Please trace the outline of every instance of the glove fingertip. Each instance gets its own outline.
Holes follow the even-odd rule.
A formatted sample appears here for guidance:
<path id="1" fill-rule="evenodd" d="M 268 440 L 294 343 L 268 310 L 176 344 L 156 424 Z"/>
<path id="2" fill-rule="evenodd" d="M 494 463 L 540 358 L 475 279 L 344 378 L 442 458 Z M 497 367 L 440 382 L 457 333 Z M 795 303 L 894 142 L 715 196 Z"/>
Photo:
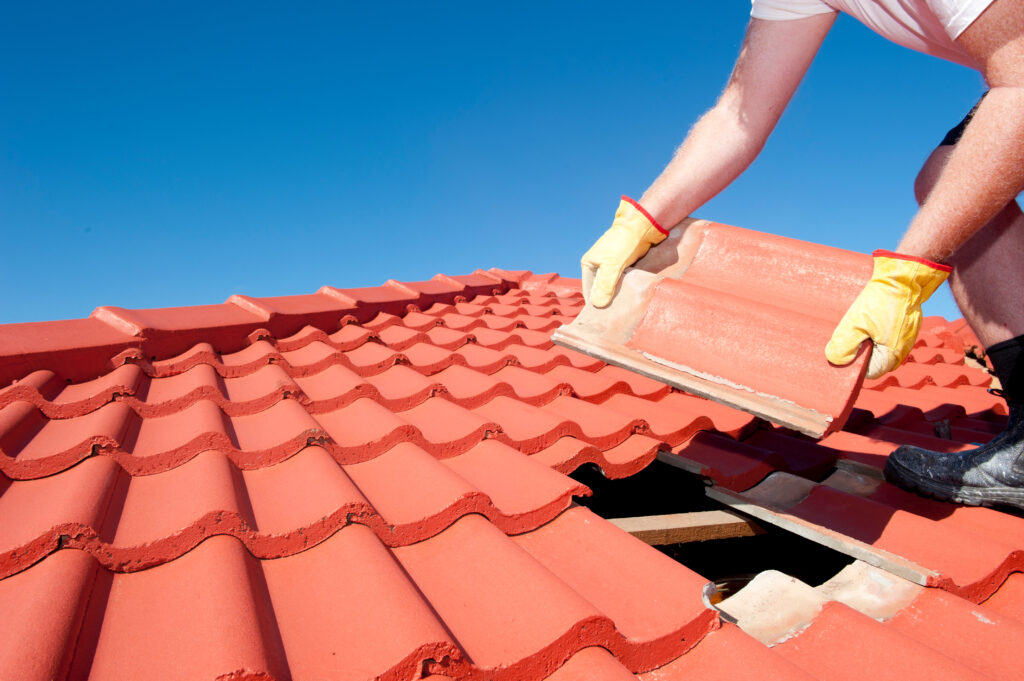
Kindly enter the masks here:
<path id="1" fill-rule="evenodd" d="M 605 266 L 597 271 L 591 290 L 591 301 L 595 307 L 603 308 L 608 306 L 611 302 L 615 294 L 622 272 L 621 268 L 613 268 Z"/>
<path id="2" fill-rule="evenodd" d="M 825 350 L 826 359 L 832 364 L 840 366 L 848 365 L 853 359 L 856 353 L 850 353 L 848 350 L 841 348 L 839 343 L 832 339 L 827 344 Z"/>
<path id="3" fill-rule="evenodd" d="M 875 379 L 880 377 L 892 370 L 896 364 L 896 356 L 890 349 L 885 346 L 875 344 L 872 349 L 867 371 L 866 378 L 871 379 Z"/>
<path id="4" fill-rule="evenodd" d="M 581 286 L 585 304 L 591 302 L 592 290 L 596 276 L 596 269 L 588 264 L 583 264 L 581 270 Z"/>
<path id="5" fill-rule="evenodd" d="M 602 308 L 607 307 L 610 303 L 612 298 L 611 294 L 598 285 L 595 285 L 591 291 L 590 298 L 590 304 L 598 308 Z"/>

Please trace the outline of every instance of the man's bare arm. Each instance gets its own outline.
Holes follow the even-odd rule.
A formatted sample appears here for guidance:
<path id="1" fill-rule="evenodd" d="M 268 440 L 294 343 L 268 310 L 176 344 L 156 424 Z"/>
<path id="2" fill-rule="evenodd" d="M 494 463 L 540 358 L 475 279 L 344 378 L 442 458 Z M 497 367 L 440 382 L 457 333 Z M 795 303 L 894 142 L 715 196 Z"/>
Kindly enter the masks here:
<path id="1" fill-rule="evenodd" d="M 752 19 L 731 77 L 716 105 L 697 122 L 666 168 L 640 199 L 640 203 L 666 228 L 671 228 L 725 188 L 751 164 L 761 150 L 807 70 L 835 19 L 835 12 L 791 21 L 768 21 Z"/>
<path id="2" fill-rule="evenodd" d="M 991 89 L 978 108 L 932 190 L 897 248 L 899 252 L 940 262 L 947 258 L 1024 189 L 1024 0 L 996 0 L 957 40 L 976 60 Z"/>
<path id="3" fill-rule="evenodd" d="M 585 300 L 599 308 L 610 305 L 624 270 L 645 254 L 650 247 L 664 239 L 670 229 L 723 189 L 750 164 L 759 152 L 807 69 L 834 20 L 835 14 L 830 13 L 793 21 L 770 21 L 752 20 L 731 78 L 718 102 L 694 127 L 667 167 L 638 202 L 624 196 L 612 225 L 581 258 L 581 275 Z"/>

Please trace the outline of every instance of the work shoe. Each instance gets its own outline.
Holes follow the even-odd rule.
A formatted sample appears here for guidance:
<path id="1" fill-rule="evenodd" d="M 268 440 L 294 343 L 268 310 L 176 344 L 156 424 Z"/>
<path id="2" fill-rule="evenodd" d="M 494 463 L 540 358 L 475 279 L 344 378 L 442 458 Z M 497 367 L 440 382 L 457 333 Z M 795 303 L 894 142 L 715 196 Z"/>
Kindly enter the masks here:
<path id="1" fill-rule="evenodd" d="M 888 480 L 903 487 L 943 500 L 972 505 L 1004 504 L 1024 510 L 1024 404 L 1009 402 L 1009 419 L 1006 429 L 990 442 L 973 450 L 951 453 L 942 453 L 907 445 L 901 446 L 890 454 L 884 472 Z M 1001 391 L 991 391 L 1004 397 Z"/>

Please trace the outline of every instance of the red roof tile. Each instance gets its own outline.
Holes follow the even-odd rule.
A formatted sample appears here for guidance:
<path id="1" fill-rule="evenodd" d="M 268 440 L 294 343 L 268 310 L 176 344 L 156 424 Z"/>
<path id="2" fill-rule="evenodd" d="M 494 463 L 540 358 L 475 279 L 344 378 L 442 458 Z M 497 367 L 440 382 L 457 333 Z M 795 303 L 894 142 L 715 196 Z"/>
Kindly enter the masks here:
<path id="1" fill-rule="evenodd" d="M 981 681 L 989 677 L 957 662 L 928 645 L 913 640 L 840 603 L 833 602 L 826 605 L 810 627 L 799 636 L 777 647 L 779 653 L 817 678 L 855 681 L 866 678 L 897 681 L 913 678 L 956 681 Z"/>
<path id="2" fill-rule="evenodd" d="M 749 678 L 756 669 L 756 678 L 765 681 L 812 681 L 818 677 L 812 676 L 729 623 L 708 635 L 695 650 L 656 670 L 640 675 L 641 681 L 685 681 L 704 678 L 737 679 Z"/>
<path id="3" fill-rule="evenodd" d="M 221 305 L 165 310 L 100 309 L 88 320 L 7 326 L 0 332 L 0 612 L 0 667 L 16 678 L 367 678 L 644 679 L 742 676 L 755 668 L 763 679 L 833 678 L 870 668 L 882 675 L 1012 678 L 1003 650 L 1020 635 L 1024 612 L 1022 519 L 995 510 L 956 507 L 911 495 L 876 479 L 889 451 L 901 441 L 954 450 L 993 436 L 1006 421 L 1004 405 L 983 391 L 991 377 L 962 360 L 976 340 L 962 324 L 928 319 L 912 360 L 889 378 L 866 384 L 844 429 L 818 442 L 550 343 L 549 334 L 584 308 L 577 280 L 496 270 L 358 290 L 322 289 L 314 295 L 265 298 L 234 296 Z M 712 481 L 711 493 L 790 520 L 815 537 L 837 539 L 931 577 L 920 596 L 883 625 L 838 602 L 823 607 L 806 630 L 773 649 L 766 647 L 703 605 L 705 579 L 571 502 L 590 491 L 564 474 L 593 462 L 609 477 L 632 476 L 658 456 Z M 803 482 L 805 492 L 785 509 L 772 509 L 757 493 L 782 475 Z M 901 650 L 911 671 L 884 663 Z M 879 657 L 861 660 L 867 641 Z M 865 475 L 833 474 L 837 466 Z"/>
<path id="4" fill-rule="evenodd" d="M 553 338 L 558 343 L 752 413 L 817 437 L 843 427 L 864 375 L 868 353 L 861 351 L 849 366 L 830 365 L 822 350 L 842 316 L 871 274 L 871 258 L 865 255 L 696 219 L 647 254 L 623 277 L 619 293 L 607 309 L 586 308 L 574 323 L 556 331 Z"/>

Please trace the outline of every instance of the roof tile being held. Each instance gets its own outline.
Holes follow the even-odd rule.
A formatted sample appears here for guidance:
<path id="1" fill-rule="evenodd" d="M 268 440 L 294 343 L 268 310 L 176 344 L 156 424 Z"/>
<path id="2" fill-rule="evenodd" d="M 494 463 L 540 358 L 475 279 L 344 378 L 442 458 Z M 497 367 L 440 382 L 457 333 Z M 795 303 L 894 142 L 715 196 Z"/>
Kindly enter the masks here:
<path id="1" fill-rule="evenodd" d="M 863 349 L 851 365 L 841 367 L 829 364 L 823 350 L 836 325 L 872 273 L 870 256 L 700 220 L 688 220 L 623 276 L 617 296 L 607 309 L 585 308 L 573 323 L 555 332 L 555 342 L 731 406 L 736 407 L 816 437 L 840 429 L 849 414 L 866 370 L 867 353 Z"/>

